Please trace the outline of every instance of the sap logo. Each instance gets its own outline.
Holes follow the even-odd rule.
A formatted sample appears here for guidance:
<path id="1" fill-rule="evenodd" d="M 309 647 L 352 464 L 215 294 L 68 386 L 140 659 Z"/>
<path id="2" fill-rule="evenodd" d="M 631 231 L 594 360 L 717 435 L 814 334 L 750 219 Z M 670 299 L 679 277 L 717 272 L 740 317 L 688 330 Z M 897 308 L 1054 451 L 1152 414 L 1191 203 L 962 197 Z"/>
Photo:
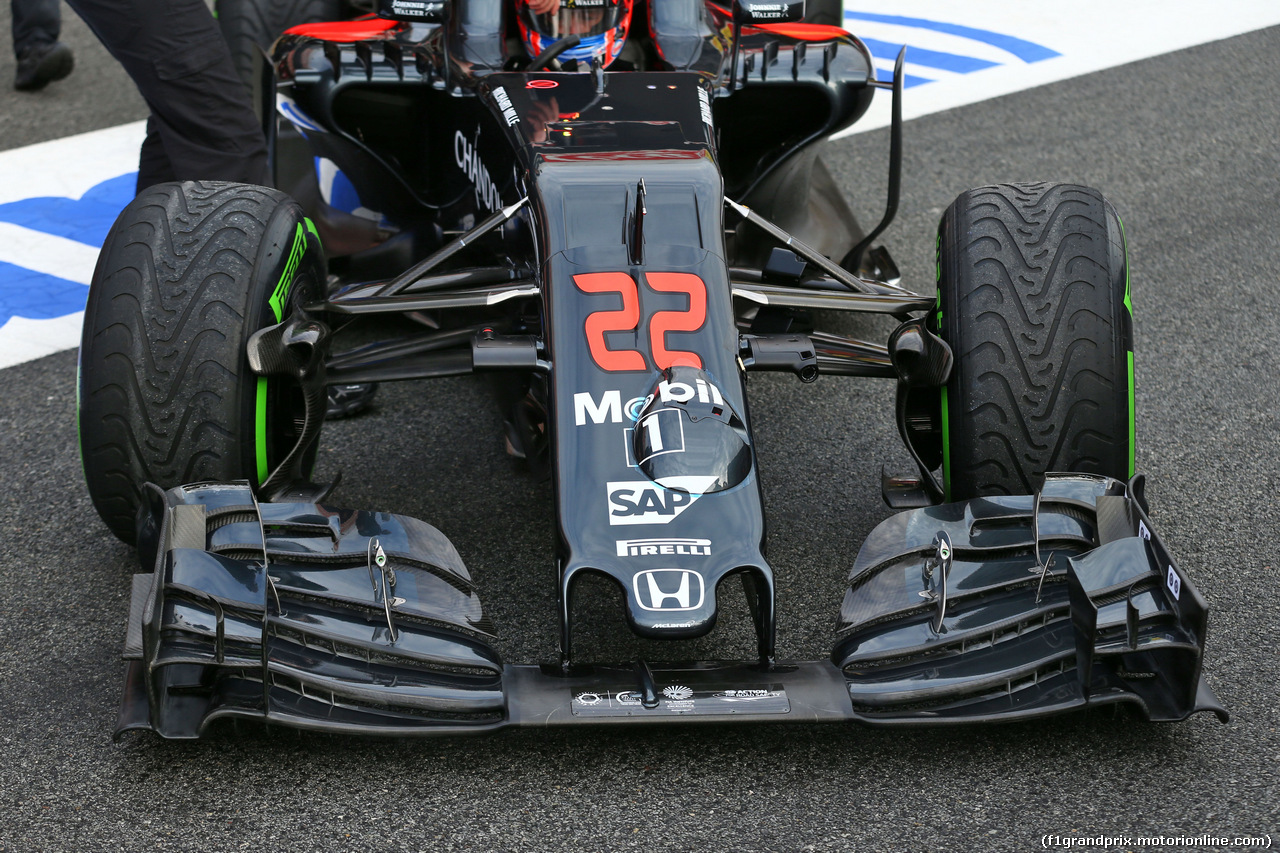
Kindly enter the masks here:
<path id="1" fill-rule="evenodd" d="M 455 162 L 474 186 L 474 194 L 478 206 L 491 212 L 501 208 L 501 200 L 498 188 L 492 180 L 489 172 L 481 160 L 478 149 L 480 130 L 478 126 L 471 142 L 464 137 L 460 130 L 455 132 Z"/>
<path id="2" fill-rule="evenodd" d="M 691 570 L 673 569 L 657 569 L 639 572 L 633 578 L 633 589 L 637 602 L 641 609 L 648 611 L 689 611 L 701 608 L 705 600 L 705 583 L 700 573 Z"/>
<path id="3" fill-rule="evenodd" d="M 617 525 L 666 524 L 679 515 L 700 498 L 701 494 L 668 489 L 652 482 L 625 481 L 607 483 L 609 507 L 609 524 Z"/>
<path id="4" fill-rule="evenodd" d="M 692 556 L 710 556 L 712 552 L 712 544 L 710 539 L 651 539 L 619 540 L 615 541 L 618 557 L 687 555 Z"/>
<path id="5" fill-rule="evenodd" d="M 589 392 L 574 393 L 574 407 L 575 425 L 583 426 L 590 420 L 593 424 L 622 423 L 624 413 L 631 422 L 638 420 L 641 412 L 651 400 L 653 395 L 631 398 L 623 405 L 620 390 L 611 390 L 603 393 L 598 400 Z M 686 403 L 696 398 L 698 402 L 719 405 L 725 404 L 723 397 L 717 386 L 697 378 L 692 386 L 683 382 L 669 382 L 665 380 L 659 383 L 657 393 L 663 403 Z"/>

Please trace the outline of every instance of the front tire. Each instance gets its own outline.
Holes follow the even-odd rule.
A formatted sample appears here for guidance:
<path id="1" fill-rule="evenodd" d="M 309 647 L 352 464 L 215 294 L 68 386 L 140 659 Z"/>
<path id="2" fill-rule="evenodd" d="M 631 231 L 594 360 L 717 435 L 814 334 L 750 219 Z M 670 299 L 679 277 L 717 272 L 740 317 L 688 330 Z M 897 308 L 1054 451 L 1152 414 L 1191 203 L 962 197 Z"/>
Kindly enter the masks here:
<path id="1" fill-rule="evenodd" d="M 217 182 L 162 183 L 145 191 L 120 214 L 101 251 L 87 302 L 79 363 L 78 408 L 81 454 L 87 486 L 96 509 L 117 537 L 133 545 L 142 484 L 152 482 L 164 488 L 205 480 L 248 480 L 257 488 L 299 442 L 306 405 L 299 383 L 281 376 L 259 377 L 250 369 L 246 352 L 249 336 L 290 316 L 300 305 L 319 300 L 326 270 L 319 241 L 298 204 L 283 193 L 268 188 Z"/>
<path id="2" fill-rule="evenodd" d="M 942 395 L 943 479 L 948 501 L 995 494 L 1029 494 L 1041 488 L 1046 471 L 1079 471 L 1128 479 L 1134 468 L 1131 304 L 1129 298 L 1125 241 L 1118 215 L 1096 190 L 1071 184 L 1021 183 L 978 188 L 961 194 L 944 215 L 939 230 L 939 307 L 936 323 L 955 353 L 955 367 Z"/>

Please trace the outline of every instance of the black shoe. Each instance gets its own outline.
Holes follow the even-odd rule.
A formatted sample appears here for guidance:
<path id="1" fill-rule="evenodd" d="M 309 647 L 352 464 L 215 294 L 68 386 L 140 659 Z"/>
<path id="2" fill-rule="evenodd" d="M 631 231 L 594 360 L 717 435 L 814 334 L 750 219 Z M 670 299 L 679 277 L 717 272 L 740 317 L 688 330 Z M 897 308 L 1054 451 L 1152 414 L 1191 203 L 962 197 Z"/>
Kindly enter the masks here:
<path id="1" fill-rule="evenodd" d="M 377 383 L 329 385 L 327 389 L 327 397 L 326 420 L 334 420 L 355 415 L 368 408 L 377 390 Z"/>
<path id="2" fill-rule="evenodd" d="M 60 41 L 27 49 L 18 57 L 14 88 L 21 91 L 34 91 L 44 88 L 48 83 L 63 79 L 71 73 L 74 67 L 74 57 L 69 47 Z"/>

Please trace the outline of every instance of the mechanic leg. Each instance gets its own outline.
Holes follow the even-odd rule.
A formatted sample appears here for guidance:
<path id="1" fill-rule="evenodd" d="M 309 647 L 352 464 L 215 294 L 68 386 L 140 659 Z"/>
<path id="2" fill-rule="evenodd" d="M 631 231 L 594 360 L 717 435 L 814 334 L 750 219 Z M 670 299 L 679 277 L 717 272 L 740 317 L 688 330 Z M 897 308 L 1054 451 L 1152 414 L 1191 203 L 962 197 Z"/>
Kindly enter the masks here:
<path id="1" fill-rule="evenodd" d="M 248 93 L 236 74 L 226 43 L 203 0 L 67 0 L 131 76 L 153 113 L 148 127 L 158 138 L 172 171 L 160 170 L 153 142 L 140 160 L 139 186 L 144 188 L 157 180 L 223 180 L 257 184 L 269 184 L 266 143 Z"/>
<path id="2" fill-rule="evenodd" d="M 58 40 L 60 33 L 60 0 L 11 0 L 12 33 L 15 56 L 21 55 L 23 51 L 30 48 L 50 45 Z"/>
<path id="3" fill-rule="evenodd" d="M 146 135 L 140 150 L 138 178 L 135 193 L 139 194 L 149 187 L 159 183 L 177 180 L 177 178 L 164 147 L 154 114 L 147 119 Z"/>
<path id="4" fill-rule="evenodd" d="M 14 88 L 28 92 L 42 88 L 50 82 L 66 77 L 74 67 L 74 59 L 69 48 L 58 41 L 61 23 L 60 0 L 11 0 L 12 34 L 17 65 Z"/>

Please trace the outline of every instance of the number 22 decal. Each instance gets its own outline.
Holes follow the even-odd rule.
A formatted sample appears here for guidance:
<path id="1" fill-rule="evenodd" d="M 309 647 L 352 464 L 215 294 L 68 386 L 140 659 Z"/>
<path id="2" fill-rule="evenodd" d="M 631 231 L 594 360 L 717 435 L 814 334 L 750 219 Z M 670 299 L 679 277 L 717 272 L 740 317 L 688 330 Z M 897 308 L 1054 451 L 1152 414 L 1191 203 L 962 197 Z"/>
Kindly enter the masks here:
<path id="1" fill-rule="evenodd" d="M 622 309 L 594 311 L 585 318 L 584 329 L 593 361 L 603 370 L 613 372 L 643 371 L 648 369 L 648 363 L 643 353 L 634 349 L 609 349 L 605 338 L 607 332 L 636 330 L 640 322 L 639 292 L 637 282 L 629 274 L 620 272 L 574 274 L 573 279 L 578 289 L 586 293 L 616 293 L 622 297 Z M 667 348 L 665 335 L 669 332 L 686 332 L 699 330 L 705 322 L 707 301 L 706 285 L 700 277 L 691 273 L 669 272 L 650 272 L 643 275 L 649 288 L 660 293 L 682 293 L 688 296 L 688 306 L 684 311 L 671 310 L 657 311 L 648 320 L 648 336 L 651 359 L 658 370 L 680 365 L 702 368 L 701 358 L 695 353 Z"/>

